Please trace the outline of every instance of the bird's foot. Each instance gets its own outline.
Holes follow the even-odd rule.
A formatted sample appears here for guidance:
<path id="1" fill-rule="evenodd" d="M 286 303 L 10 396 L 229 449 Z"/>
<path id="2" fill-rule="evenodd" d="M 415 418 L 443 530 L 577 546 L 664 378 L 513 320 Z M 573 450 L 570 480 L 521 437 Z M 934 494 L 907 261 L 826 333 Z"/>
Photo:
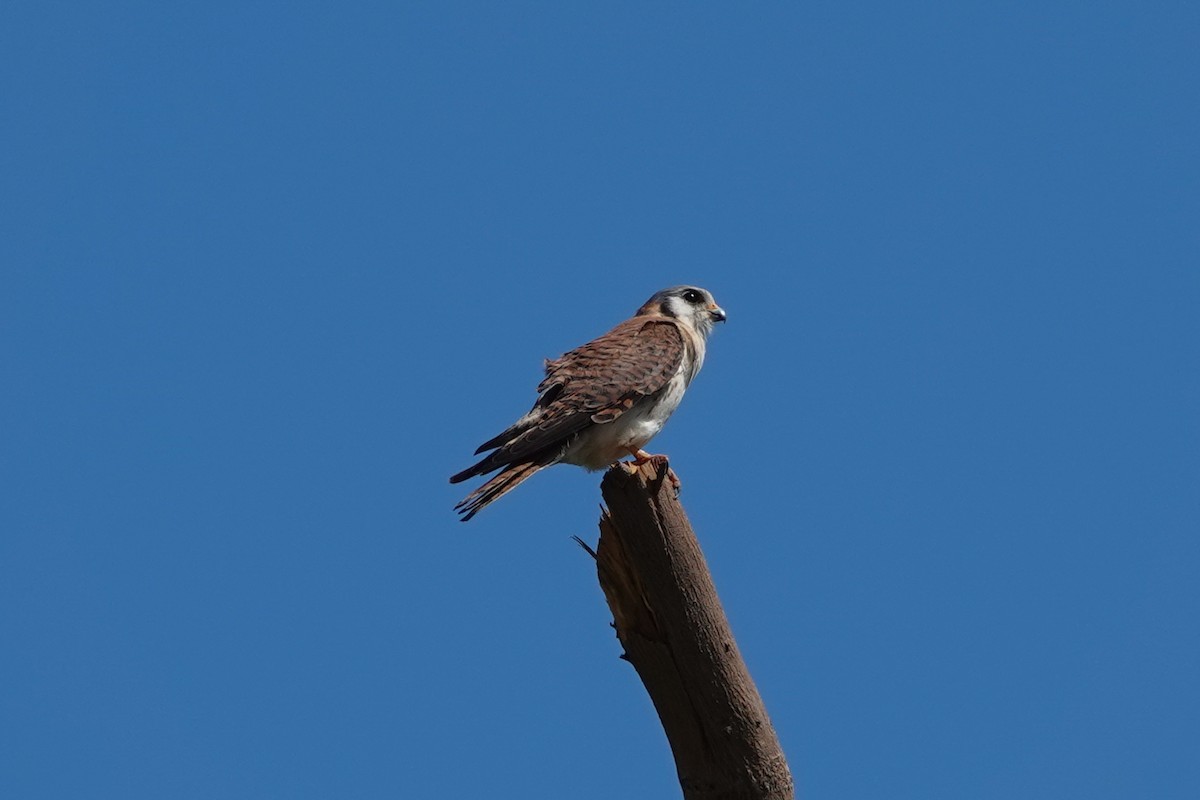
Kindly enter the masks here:
<path id="1" fill-rule="evenodd" d="M 681 481 L 670 466 L 668 456 L 661 454 L 650 454 L 640 449 L 631 448 L 630 453 L 634 459 L 631 464 L 636 468 L 649 462 L 662 477 L 665 469 L 665 478 L 670 482 L 675 497 L 678 497 L 681 491 Z"/>
<path id="2" fill-rule="evenodd" d="M 665 456 L 657 456 L 650 454 L 643 450 L 638 448 L 628 448 L 628 452 L 634 459 L 632 463 L 636 466 L 640 466 L 656 458 L 660 458 L 665 459 Z"/>

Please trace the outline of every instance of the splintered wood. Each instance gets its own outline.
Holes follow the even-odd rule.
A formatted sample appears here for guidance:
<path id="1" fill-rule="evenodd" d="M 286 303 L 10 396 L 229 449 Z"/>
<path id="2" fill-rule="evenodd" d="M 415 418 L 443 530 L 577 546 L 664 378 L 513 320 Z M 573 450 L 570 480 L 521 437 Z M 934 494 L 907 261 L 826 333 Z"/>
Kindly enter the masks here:
<path id="1" fill-rule="evenodd" d="M 607 506 L 600 518 L 600 538 L 595 554 L 599 581 L 614 618 L 615 631 L 625 651 L 623 657 L 634 666 L 655 706 L 671 746 L 685 800 L 788 800 L 794 797 L 793 781 L 785 758 L 762 701 L 740 655 L 697 540 L 670 480 L 666 460 L 657 458 L 638 467 L 615 466 L 606 473 L 601 488 Z"/>

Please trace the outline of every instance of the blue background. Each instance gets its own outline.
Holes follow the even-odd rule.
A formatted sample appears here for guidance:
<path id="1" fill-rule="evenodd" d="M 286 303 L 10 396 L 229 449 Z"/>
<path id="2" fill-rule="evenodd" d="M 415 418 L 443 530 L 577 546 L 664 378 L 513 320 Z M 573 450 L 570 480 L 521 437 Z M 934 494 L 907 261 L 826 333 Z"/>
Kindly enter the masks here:
<path id="1" fill-rule="evenodd" d="M 1200 7 L 1194 3 L 906 4 L 355 4 L 7 2 L 0 11 L 0 370 L 0 796 L 15 798 L 673 797 L 679 793 L 668 746 L 634 671 L 622 661 L 590 562 L 569 536 L 595 541 L 599 475 L 555 467 L 462 526 L 450 508 L 470 488 L 446 483 L 481 443 L 529 407 L 542 361 L 605 331 L 661 287 L 689 281 L 710 288 L 730 315 L 680 411 L 650 449 L 670 454 L 732 624 L 788 754 L 801 796 L 816 798 L 1194 798 L 1200 796 Z"/>

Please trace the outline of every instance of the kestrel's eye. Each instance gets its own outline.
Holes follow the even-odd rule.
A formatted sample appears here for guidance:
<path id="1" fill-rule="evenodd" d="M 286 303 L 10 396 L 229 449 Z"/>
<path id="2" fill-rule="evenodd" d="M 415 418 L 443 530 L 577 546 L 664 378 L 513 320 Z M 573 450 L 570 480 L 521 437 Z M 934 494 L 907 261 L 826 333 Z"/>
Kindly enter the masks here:
<path id="1" fill-rule="evenodd" d="M 702 294 L 698 291 L 693 289 L 689 289 L 682 294 L 682 298 L 687 302 L 691 304 L 697 305 L 703 302 L 704 299 Z"/>

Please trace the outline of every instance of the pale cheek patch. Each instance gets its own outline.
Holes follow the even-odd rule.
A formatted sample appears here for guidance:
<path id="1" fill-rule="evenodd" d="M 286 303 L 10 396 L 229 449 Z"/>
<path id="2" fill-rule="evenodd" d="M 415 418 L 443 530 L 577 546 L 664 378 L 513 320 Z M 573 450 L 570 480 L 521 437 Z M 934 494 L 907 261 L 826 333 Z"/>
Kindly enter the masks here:
<path id="1" fill-rule="evenodd" d="M 666 313 L 670 316 L 682 319 L 691 319 L 692 315 L 692 307 L 677 296 L 671 296 L 664 303 Z"/>

